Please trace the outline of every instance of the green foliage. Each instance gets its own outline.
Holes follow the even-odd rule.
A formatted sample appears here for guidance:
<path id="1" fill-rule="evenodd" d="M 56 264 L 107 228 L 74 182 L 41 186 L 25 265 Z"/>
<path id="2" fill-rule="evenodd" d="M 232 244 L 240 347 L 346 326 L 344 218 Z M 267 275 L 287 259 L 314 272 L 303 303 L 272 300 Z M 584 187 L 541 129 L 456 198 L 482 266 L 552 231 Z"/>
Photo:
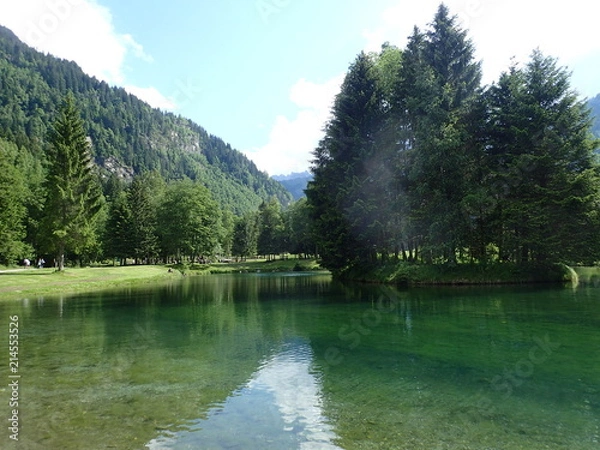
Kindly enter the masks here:
<path id="1" fill-rule="evenodd" d="M 257 255 L 257 247 L 259 231 L 259 222 L 258 213 L 247 213 L 242 217 L 238 218 L 235 222 L 234 226 L 232 246 L 232 255 L 243 258 L 251 257 Z"/>
<path id="2" fill-rule="evenodd" d="M 350 67 L 333 107 L 332 118 L 326 128 L 326 134 L 315 151 L 315 158 L 313 167 L 314 179 L 309 185 L 306 192 L 311 205 L 320 254 L 326 266 L 330 268 L 345 266 L 369 253 L 371 245 L 375 245 L 375 239 L 370 229 L 364 226 L 362 211 L 357 211 L 356 204 L 366 205 L 372 197 L 370 190 L 362 188 L 373 184 L 372 166 L 379 166 L 378 162 L 373 163 L 378 146 L 378 129 L 382 114 L 381 92 L 378 88 L 374 68 L 374 56 L 361 53 Z"/>
<path id="3" fill-rule="evenodd" d="M 158 238 L 156 233 L 157 223 L 156 209 L 152 199 L 154 193 L 153 192 L 147 178 L 141 177 L 135 177 L 128 190 L 128 202 L 131 214 L 129 228 L 133 244 L 131 256 L 137 260 L 142 260 L 147 262 L 158 255 Z"/>
<path id="4" fill-rule="evenodd" d="M 430 265 L 401 262 L 399 263 L 389 263 L 373 267 L 357 266 L 349 268 L 340 275 L 343 277 L 354 280 L 368 282 L 384 282 L 404 286 L 433 285 L 484 285 L 547 283 L 568 282 L 572 280 L 571 269 L 563 264 L 508 263 L 444 265 Z"/>
<path id="5" fill-rule="evenodd" d="M 111 258 L 116 258 L 120 259 L 122 263 L 129 257 L 133 255 L 133 248 L 134 246 L 132 234 L 130 231 L 130 226 L 132 213 L 128 201 L 127 195 L 123 190 L 118 193 L 115 193 L 110 205 L 108 217 L 105 228 L 105 233 L 103 238 L 104 250 L 104 256 Z"/>
<path id="6" fill-rule="evenodd" d="M 26 183 L 19 162 L 19 153 L 16 146 L 0 139 L 0 265 L 10 265 L 29 255 L 30 250 L 23 242 L 26 232 L 25 223 L 27 211 L 25 204 L 28 195 Z"/>
<path id="7" fill-rule="evenodd" d="M 44 207 L 43 229 L 48 250 L 55 255 L 60 271 L 64 266 L 65 252 L 80 256 L 90 251 L 96 243 L 95 228 L 95 219 L 101 208 L 103 198 L 91 158 L 90 147 L 84 131 L 83 123 L 74 104 L 73 96 L 67 95 L 54 125 L 50 139 L 51 145 L 48 150 L 49 171 L 45 184 L 47 195 Z"/>
<path id="8" fill-rule="evenodd" d="M 280 206 L 276 199 L 273 199 L 267 203 L 263 202 L 260 207 L 258 215 L 259 231 L 257 242 L 257 250 L 258 254 L 268 256 L 285 252 L 284 233 L 284 224 L 281 211 Z"/>
<path id="9" fill-rule="evenodd" d="M 300 255 L 317 255 L 317 247 L 310 220 L 310 209 L 306 197 L 301 199 L 293 203 L 284 214 L 285 231 L 287 250 L 290 253 Z"/>
<path id="10" fill-rule="evenodd" d="M 194 261 L 201 257 L 208 257 L 212 255 L 217 244 L 217 239 L 221 232 L 220 227 L 220 211 L 217 204 L 213 199 L 209 191 L 205 187 L 190 180 L 184 180 L 171 183 L 167 188 L 163 202 L 158 212 L 158 234 L 160 238 L 162 252 L 164 257 L 175 256 L 178 260 L 185 256 Z"/>
<path id="11" fill-rule="evenodd" d="M 570 89 L 568 72 L 557 65 L 556 60 L 535 51 L 526 67 L 522 69 L 514 67 L 502 76 L 498 84 L 491 87 L 487 94 L 489 98 L 489 137 L 487 146 L 490 174 L 506 188 L 497 194 L 497 201 L 494 205 L 495 228 L 503 257 L 513 260 L 591 262 L 597 257 L 599 249 L 597 242 L 598 232 L 598 169 L 593 154 L 596 142 L 590 138 L 590 120 L 588 108 Z"/>

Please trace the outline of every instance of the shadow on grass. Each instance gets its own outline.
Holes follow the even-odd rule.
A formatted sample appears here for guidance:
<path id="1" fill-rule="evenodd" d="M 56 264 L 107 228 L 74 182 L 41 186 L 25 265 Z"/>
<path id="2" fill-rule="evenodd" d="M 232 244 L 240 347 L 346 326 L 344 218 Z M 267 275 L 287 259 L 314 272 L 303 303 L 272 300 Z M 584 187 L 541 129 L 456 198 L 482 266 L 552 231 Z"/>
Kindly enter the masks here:
<path id="1" fill-rule="evenodd" d="M 52 275 L 58 272 L 53 269 L 17 269 L 15 270 L 0 271 L 0 276 L 21 276 L 42 275 Z"/>

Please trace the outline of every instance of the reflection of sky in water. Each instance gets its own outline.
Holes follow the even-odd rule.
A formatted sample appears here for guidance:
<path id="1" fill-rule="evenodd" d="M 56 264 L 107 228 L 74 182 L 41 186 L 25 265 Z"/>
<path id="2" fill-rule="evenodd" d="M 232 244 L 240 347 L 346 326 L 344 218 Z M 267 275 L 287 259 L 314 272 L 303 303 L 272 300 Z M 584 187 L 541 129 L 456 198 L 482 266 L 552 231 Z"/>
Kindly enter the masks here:
<path id="1" fill-rule="evenodd" d="M 185 431 L 169 432 L 147 444 L 151 450 L 174 449 L 238 449 L 243 450 L 270 449 L 332 450 L 341 448 L 331 442 L 337 437 L 322 410 L 322 394 L 318 378 L 311 369 L 313 355 L 310 346 L 303 340 L 295 340 L 286 344 L 283 349 L 264 363 L 244 388 L 237 391 L 222 404 L 211 409 L 206 420 L 199 420 L 191 423 Z"/>

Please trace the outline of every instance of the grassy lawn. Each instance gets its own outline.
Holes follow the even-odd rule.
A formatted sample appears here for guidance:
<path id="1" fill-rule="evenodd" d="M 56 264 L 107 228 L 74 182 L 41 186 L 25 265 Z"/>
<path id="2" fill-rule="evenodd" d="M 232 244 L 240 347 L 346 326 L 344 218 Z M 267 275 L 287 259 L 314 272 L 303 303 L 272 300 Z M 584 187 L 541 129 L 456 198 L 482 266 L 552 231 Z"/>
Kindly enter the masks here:
<path id="1" fill-rule="evenodd" d="M 172 279 L 180 279 L 183 275 L 197 275 L 227 273 L 254 272 L 276 272 L 305 271 L 320 270 L 316 260 L 306 260 L 288 259 L 271 261 L 259 260 L 252 260 L 241 263 L 227 263 L 204 265 L 193 265 L 171 266 L 158 265 L 150 266 L 122 266 L 114 267 L 110 266 L 87 268 L 68 268 L 62 272 L 57 272 L 52 268 L 39 269 L 33 268 L 25 269 L 21 268 L 0 271 L 0 300 L 8 300 L 19 299 L 29 296 L 57 295 L 62 294 L 108 289 L 120 286 L 146 283 Z M 169 268 L 173 269 L 170 273 Z"/>
<path id="2" fill-rule="evenodd" d="M 0 300 L 18 299 L 29 296 L 53 295 L 107 289 L 122 285 L 135 284 L 172 278 L 176 279 L 182 276 L 179 272 L 169 273 L 165 266 L 126 266 L 122 267 L 68 268 L 62 272 L 55 272 L 54 268 L 40 269 L 19 269 L 0 272 Z"/>

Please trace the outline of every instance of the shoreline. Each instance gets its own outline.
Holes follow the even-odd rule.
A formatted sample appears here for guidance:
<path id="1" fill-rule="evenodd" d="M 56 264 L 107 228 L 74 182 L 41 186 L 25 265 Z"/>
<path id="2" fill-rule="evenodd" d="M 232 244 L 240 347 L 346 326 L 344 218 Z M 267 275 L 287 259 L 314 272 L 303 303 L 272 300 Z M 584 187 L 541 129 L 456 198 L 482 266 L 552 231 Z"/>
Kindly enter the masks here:
<path id="1" fill-rule="evenodd" d="M 144 284 L 166 282 L 180 280 L 184 276 L 203 276 L 213 274 L 265 272 L 313 271 L 321 270 L 315 260 L 304 260 L 290 259 L 269 261 L 261 260 L 255 260 L 239 263 L 220 263 L 205 265 L 145 265 L 78 267 L 67 268 L 62 272 L 58 272 L 53 268 L 17 268 L 0 270 L 0 301 L 8 301 L 19 300 L 29 297 L 57 296 L 91 292 L 96 292 L 130 286 L 143 286 Z"/>
<path id="2" fill-rule="evenodd" d="M 63 272 L 57 272 L 52 269 L 12 269 L 0 270 L 0 301 L 18 300 L 32 296 L 56 296 L 101 291 L 130 286 L 140 286 L 151 283 L 172 282 L 186 276 L 203 276 L 215 274 L 309 272 L 330 273 L 320 268 L 316 260 L 287 259 L 267 261 L 261 260 L 233 263 L 221 263 L 205 265 L 153 265 L 107 266 L 80 268 L 68 268 Z M 535 284 L 576 284 L 580 281 L 600 284 L 600 267 L 570 267 L 563 264 L 544 266 L 491 265 L 485 266 L 458 265 L 453 267 L 416 265 L 400 263 L 367 270 L 354 269 L 333 276 L 341 281 L 391 285 L 402 287 L 469 286 L 493 286 Z"/>
<path id="3" fill-rule="evenodd" d="M 333 275 L 343 281 L 393 285 L 401 287 L 456 286 L 500 286 L 505 285 L 578 283 L 579 277 L 576 269 L 564 264 L 546 264 L 542 265 L 530 264 L 500 264 L 496 263 L 485 265 L 474 264 L 440 265 L 425 265 L 401 262 L 382 265 L 373 268 L 359 267 L 352 267 Z"/>

